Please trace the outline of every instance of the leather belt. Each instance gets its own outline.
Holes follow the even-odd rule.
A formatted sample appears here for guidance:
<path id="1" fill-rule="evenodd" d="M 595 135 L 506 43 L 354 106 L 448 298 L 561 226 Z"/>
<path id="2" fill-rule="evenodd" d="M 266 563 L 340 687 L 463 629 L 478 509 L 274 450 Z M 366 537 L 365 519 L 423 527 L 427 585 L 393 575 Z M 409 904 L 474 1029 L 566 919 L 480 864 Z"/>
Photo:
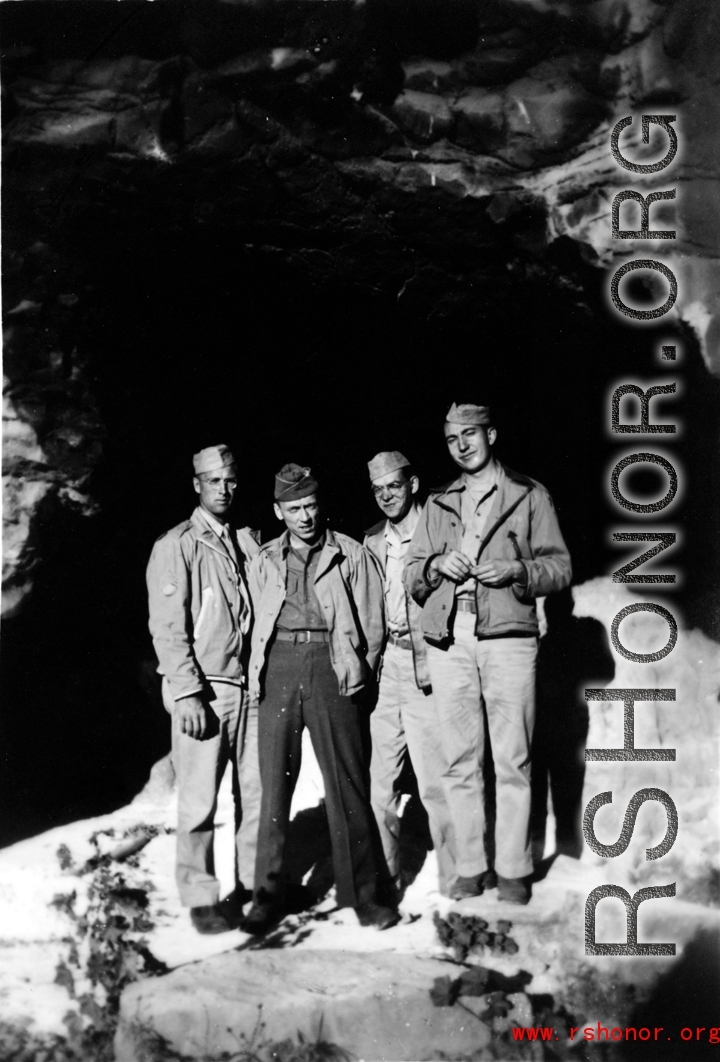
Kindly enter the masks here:
<path id="1" fill-rule="evenodd" d="M 320 643 L 330 643 L 330 635 L 329 631 L 314 630 L 277 630 L 275 634 L 276 639 L 282 641 L 289 641 L 295 644 L 301 643 L 301 644 L 313 642 Z"/>
<path id="2" fill-rule="evenodd" d="M 458 611 L 468 612 L 473 614 L 477 614 L 477 606 L 475 600 L 465 597 L 458 597 L 456 600 L 456 607 Z"/>
<path id="3" fill-rule="evenodd" d="M 409 637 L 400 637 L 388 631 L 388 642 L 398 648 L 410 650 L 414 647 L 412 641 Z"/>

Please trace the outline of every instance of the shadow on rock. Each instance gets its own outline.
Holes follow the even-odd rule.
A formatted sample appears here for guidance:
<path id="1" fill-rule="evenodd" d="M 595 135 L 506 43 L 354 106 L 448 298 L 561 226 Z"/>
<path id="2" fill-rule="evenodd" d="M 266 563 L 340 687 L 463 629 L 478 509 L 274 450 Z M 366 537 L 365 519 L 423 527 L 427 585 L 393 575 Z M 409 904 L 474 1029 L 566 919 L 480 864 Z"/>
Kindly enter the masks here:
<path id="1" fill-rule="evenodd" d="M 720 1034 L 720 930 L 700 930 L 686 946 L 681 957 L 664 977 L 659 979 L 650 998 L 634 1010 L 628 1023 L 630 1027 L 663 1028 L 663 1034 L 652 1045 L 653 1059 L 707 1059 L 717 1057 L 719 1044 L 710 1042 L 711 1031 L 717 1039 Z M 630 1041 L 619 1044 L 619 1057 L 626 1059 L 648 1059 L 648 1043 Z M 681 1040 L 680 1032 L 691 1033 L 687 1041 Z"/>
<path id="2" fill-rule="evenodd" d="M 574 618 L 572 590 L 568 588 L 546 598 L 545 608 L 548 630 L 539 643 L 537 674 L 537 705 L 532 751 L 532 806 L 531 831 L 536 862 L 543 857 L 549 787 L 556 823 L 555 852 L 577 858 L 582 854 L 581 807 L 585 771 L 584 750 L 588 731 L 589 713 L 581 694 L 584 686 L 604 686 L 612 680 L 615 670 L 605 628 L 599 621 L 588 617 Z"/>

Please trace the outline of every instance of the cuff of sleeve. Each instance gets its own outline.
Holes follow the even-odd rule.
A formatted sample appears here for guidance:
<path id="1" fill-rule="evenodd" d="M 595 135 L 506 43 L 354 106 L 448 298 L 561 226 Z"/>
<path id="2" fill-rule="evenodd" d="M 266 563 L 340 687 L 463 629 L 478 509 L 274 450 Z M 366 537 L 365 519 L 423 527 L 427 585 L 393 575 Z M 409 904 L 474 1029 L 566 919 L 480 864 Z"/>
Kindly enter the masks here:
<path id="1" fill-rule="evenodd" d="M 173 699 L 176 703 L 178 701 L 194 695 L 202 694 L 203 690 L 202 687 L 198 687 L 198 688 L 187 691 L 173 697 Z"/>
<path id="2" fill-rule="evenodd" d="M 520 576 L 513 582 L 512 587 L 514 593 L 518 600 L 523 600 L 528 596 L 529 580 L 529 573 L 526 565 L 521 559 L 522 572 Z"/>

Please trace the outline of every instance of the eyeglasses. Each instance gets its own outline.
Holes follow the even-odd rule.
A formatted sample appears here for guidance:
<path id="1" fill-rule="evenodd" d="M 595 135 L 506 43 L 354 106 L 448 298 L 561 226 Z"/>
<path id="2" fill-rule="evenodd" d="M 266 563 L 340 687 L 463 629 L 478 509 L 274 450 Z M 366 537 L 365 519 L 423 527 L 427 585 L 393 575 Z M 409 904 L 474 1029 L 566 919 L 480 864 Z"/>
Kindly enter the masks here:
<path id="1" fill-rule="evenodd" d="M 373 486 L 371 489 L 375 498 L 381 498 L 386 491 L 395 497 L 400 496 L 406 488 L 407 484 L 404 482 L 396 482 L 398 481 L 382 486 Z"/>
<path id="2" fill-rule="evenodd" d="M 229 489 L 236 489 L 238 484 L 237 479 L 233 478 L 222 479 L 221 477 L 205 478 L 201 476 L 200 479 L 214 490 L 219 491 L 226 485 Z"/>

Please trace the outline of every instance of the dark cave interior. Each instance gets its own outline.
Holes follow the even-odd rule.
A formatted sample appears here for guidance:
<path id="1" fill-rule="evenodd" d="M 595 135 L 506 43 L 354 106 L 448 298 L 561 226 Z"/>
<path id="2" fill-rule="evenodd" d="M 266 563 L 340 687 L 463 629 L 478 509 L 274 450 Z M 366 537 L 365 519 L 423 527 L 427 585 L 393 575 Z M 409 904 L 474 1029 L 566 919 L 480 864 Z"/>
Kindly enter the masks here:
<path id="1" fill-rule="evenodd" d="M 99 415 L 101 456 L 89 484 L 99 512 L 85 517 L 50 501 L 39 519 L 46 550 L 24 609 L 4 625 L 2 662 L 4 771 L 0 786 L 5 806 L 0 844 L 128 802 L 170 743 L 147 629 L 144 569 L 155 537 L 189 515 L 193 502 L 190 457 L 201 446 L 225 441 L 238 456 L 241 474 L 235 515 L 270 538 L 278 531 L 271 509 L 272 473 L 288 459 L 310 464 L 319 476 L 332 524 L 357 538 L 378 516 L 367 484 L 365 462 L 381 449 L 400 449 L 412 459 L 425 489 L 453 477 L 440 430 L 452 401 L 485 400 L 496 410 L 499 459 L 546 484 L 554 498 L 574 563 L 575 583 L 613 572 L 628 556 L 610 544 L 610 529 L 645 529 L 610 501 L 607 484 L 613 462 L 635 447 L 609 433 L 609 395 L 618 383 L 684 381 L 678 395 L 652 407 L 684 426 L 669 448 L 680 464 L 685 489 L 662 521 L 648 519 L 649 527 L 684 532 L 671 561 L 685 573 L 673 596 L 687 624 L 720 635 L 716 601 L 718 516 L 706 503 L 720 493 L 720 469 L 706 459 L 719 434 L 718 384 L 705 369 L 693 334 L 663 326 L 631 327 L 609 311 L 605 276 L 566 237 L 545 246 L 543 216 L 530 206 L 500 217 L 484 199 L 437 197 L 430 191 L 387 190 L 368 199 L 360 182 L 339 193 L 313 162 L 282 160 L 283 180 L 265 165 L 187 162 L 173 167 L 77 152 L 58 158 L 45 148 L 17 148 L 4 180 L 5 307 L 49 291 L 80 294 L 57 327 L 67 380 L 78 370 L 92 388 Z M 221 32 L 204 38 L 190 5 L 181 5 L 186 17 L 172 21 L 172 39 L 147 37 L 146 55 L 168 55 L 186 39 L 195 41 L 196 61 L 219 62 Z M 59 55 L 90 47 L 100 30 L 66 21 Z M 461 4 L 435 54 L 459 49 L 471 6 Z M 3 20 L 21 42 L 41 33 L 33 15 L 11 10 Z M 665 490 L 656 476 L 625 473 L 636 490 L 653 498 Z M 11 378 L 32 355 L 32 337 L 5 356 Z M 678 365 L 660 361 L 660 344 L 678 342 Z M 52 55 L 53 25 L 44 21 L 39 48 Z M 120 29 L 109 46 L 121 55 L 128 47 Z M 431 51 L 428 41 L 405 41 L 404 49 Z M 657 299 L 637 285 L 637 299 Z"/>

